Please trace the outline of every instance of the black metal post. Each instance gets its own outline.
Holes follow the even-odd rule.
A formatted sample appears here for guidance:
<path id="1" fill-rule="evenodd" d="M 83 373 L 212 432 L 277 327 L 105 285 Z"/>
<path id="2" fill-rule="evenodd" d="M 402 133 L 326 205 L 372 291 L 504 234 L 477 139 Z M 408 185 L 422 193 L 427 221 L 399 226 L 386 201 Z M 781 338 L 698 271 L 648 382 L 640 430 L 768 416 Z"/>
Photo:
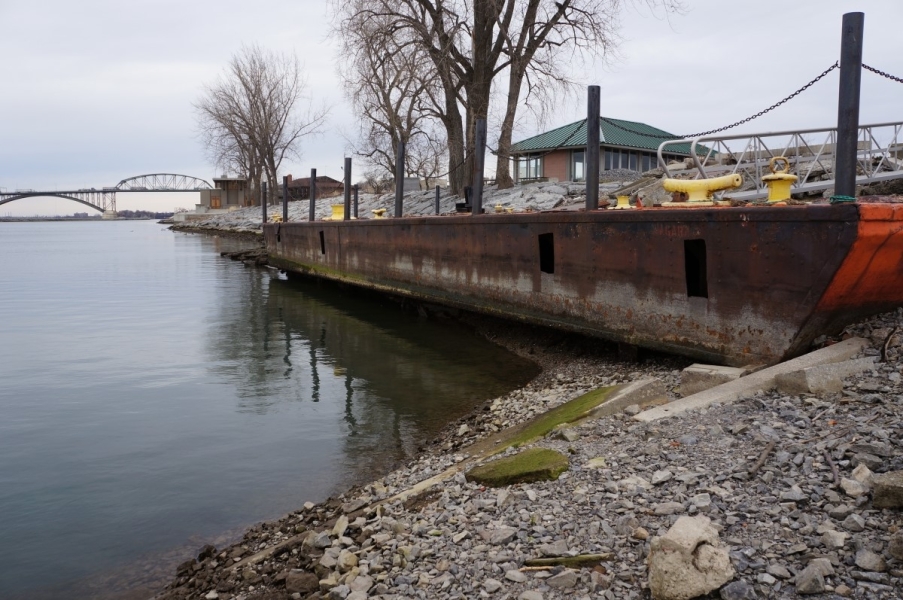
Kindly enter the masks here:
<path id="1" fill-rule="evenodd" d="M 394 216 L 399 219 L 403 214 L 403 204 L 404 176 L 405 170 L 404 166 L 405 154 L 405 143 L 401 140 L 398 144 L 396 156 L 396 166 L 395 181 L 396 185 L 395 196 L 395 212 Z"/>
<path id="2" fill-rule="evenodd" d="M 485 151 L 487 132 L 486 119 L 477 119 L 475 125 L 475 152 L 473 166 L 473 182 L 472 209 L 472 215 L 478 215 L 482 214 L 482 202 L 484 171 Z"/>
<path id="3" fill-rule="evenodd" d="M 312 167 L 311 171 L 309 193 L 309 221 L 313 222 L 316 218 L 315 210 L 316 198 L 316 169 Z"/>
<path id="4" fill-rule="evenodd" d="M 262 218 L 262 223 L 266 224 L 267 220 L 267 182 L 261 182 L 261 196 Z"/>
<path id="5" fill-rule="evenodd" d="M 587 144 L 585 158 L 586 199 L 585 210 L 597 210 L 599 205 L 599 180 L 600 158 L 600 128 L 599 124 L 600 114 L 600 87 L 592 84 L 588 88 L 587 119 Z"/>
<path id="6" fill-rule="evenodd" d="M 282 222 L 288 222 L 288 177 L 284 175 L 283 180 L 283 207 Z"/>
<path id="7" fill-rule="evenodd" d="M 858 137 L 864 18 L 864 12 L 855 12 L 843 14 L 839 86 L 837 138 L 835 153 L 835 196 L 855 197 L 855 185 L 858 157 Z"/>
<path id="8" fill-rule="evenodd" d="M 351 215 L 351 175 L 352 161 L 351 157 L 345 157 L 344 162 L 344 207 L 343 220 L 349 220 Z"/>
<path id="9" fill-rule="evenodd" d="M 437 186 L 435 186 L 435 214 L 438 215 L 440 214 L 440 188 L 437 184 Z"/>
<path id="10" fill-rule="evenodd" d="M 358 218 L 359 187 L 356 183 L 353 187 L 353 217 Z"/>

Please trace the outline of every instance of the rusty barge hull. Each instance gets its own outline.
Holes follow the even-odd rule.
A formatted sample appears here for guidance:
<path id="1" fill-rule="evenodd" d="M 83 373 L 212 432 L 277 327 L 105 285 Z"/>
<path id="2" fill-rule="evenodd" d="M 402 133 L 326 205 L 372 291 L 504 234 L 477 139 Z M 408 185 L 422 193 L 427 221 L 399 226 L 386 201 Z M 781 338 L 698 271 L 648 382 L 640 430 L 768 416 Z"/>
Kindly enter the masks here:
<path id="1" fill-rule="evenodd" d="M 818 335 L 835 332 L 859 318 L 903 305 L 903 204 L 846 204 L 740 208 L 662 208 L 624 211 L 558 212 L 269 224 L 263 229 L 271 263 L 285 270 L 326 278 L 416 299 L 594 335 L 603 338 L 730 365 L 771 364 L 806 351 Z"/>

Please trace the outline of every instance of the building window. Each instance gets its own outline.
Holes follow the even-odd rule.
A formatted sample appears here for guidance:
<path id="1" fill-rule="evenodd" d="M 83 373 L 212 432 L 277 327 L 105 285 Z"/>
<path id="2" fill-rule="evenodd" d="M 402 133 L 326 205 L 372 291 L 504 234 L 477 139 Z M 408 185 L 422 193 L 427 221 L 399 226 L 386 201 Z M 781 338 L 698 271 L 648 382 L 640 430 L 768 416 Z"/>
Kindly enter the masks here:
<path id="1" fill-rule="evenodd" d="M 542 159 L 537 156 L 531 156 L 527 155 L 518 159 L 518 180 L 525 180 L 534 179 L 542 177 Z"/>
<path id="2" fill-rule="evenodd" d="M 604 154 L 603 170 L 612 170 L 613 151 L 605 149 Z"/>
<path id="3" fill-rule="evenodd" d="M 585 178 L 585 152 L 581 150 L 572 152 L 571 169 L 571 181 L 583 181 Z"/>

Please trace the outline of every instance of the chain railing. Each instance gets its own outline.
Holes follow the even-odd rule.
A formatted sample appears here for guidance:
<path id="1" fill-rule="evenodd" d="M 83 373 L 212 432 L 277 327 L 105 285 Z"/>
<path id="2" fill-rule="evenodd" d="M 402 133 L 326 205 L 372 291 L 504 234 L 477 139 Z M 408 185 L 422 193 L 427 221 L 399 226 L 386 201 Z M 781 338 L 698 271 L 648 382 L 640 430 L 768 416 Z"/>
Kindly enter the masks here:
<path id="1" fill-rule="evenodd" d="M 651 134 L 647 132 L 643 132 L 622 126 L 611 120 L 601 116 L 601 119 L 610 125 L 627 132 L 645 137 L 657 139 L 684 139 L 710 135 L 724 131 L 752 121 L 770 112 L 779 107 L 808 89 L 835 69 L 839 68 L 839 63 L 835 62 L 812 80 L 782 99 L 768 107 L 748 117 L 725 126 L 698 133 L 676 136 L 671 136 Z"/>
<path id="2" fill-rule="evenodd" d="M 871 72 L 879 75 L 890 80 L 900 83 L 903 83 L 903 78 L 897 77 L 875 68 L 865 64 L 861 67 Z"/>

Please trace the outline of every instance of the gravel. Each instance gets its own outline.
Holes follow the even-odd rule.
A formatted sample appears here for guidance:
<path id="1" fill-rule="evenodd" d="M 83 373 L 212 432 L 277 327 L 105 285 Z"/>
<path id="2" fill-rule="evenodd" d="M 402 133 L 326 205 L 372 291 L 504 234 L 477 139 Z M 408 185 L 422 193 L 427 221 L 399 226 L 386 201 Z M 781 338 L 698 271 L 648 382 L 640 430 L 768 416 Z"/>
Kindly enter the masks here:
<path id="1" fill-rule="evenodd" d="M 681 515 L 709 516 L 729 550 L 737 577 L 720 591 L 720 598 L 794 598 L 813 595 L 824 598 L 898 598 L 903 596 L 903 542 L 899 512 L 871 507 L 870 474 L 903 469 L 903 380 L 903 348 L 891 339 L 887 361 L 845 381 L 843 392 L 819 396 L 763 392 L 729 405 L 716 405 L 683 417 L 641 424 L 625 413 L 577 425 L 575 442 L 548 437 L 533 444 L 570 455 L 570 469 L 557 480 L 489 489 L 468 482 L 460 472 L 443 483 L 404 502 L 391 496 L 466 460 L 462 447 L 491 433 L 516 424 L 594 388 L 654 376 L 662 380 L 672 396 L 687 360 L 655 355 L 640 363 L 620 362 L 604 344 L 540 330 L 522 333 L 488 321 L 479 323 L 485 335 L 542 364 L 544 373 L 528 385 L 494 400 L 462 422 L 451 424 L 444 436 L 408 466 L 318 505 L 310 504 L 280 520 L 255 526 L 239 543 L 196 562 L 186 562 L 161 597 L 242 599 L 269 598 L 497 598 L 512 599 L 603 598 L 612 600 L 648 598 L 646 559 L 652 537 L 662 535 Z M 893 327 L 903 327 L 903 308 L 850 326 L 846 333 L 873 340 L 865 355 L 876 355 Z M 530 558 L 582 554 L 611 555 L 596 568 L 523 568 Z M 286 592 L 286 581 L 303 584 L 302 574 L 316 574 L 320 588 L 311 595 Z M 760 469 L 749 474 L 771 440 L 777 444 Z M 271 553 L 246 563 L 251 555 L 275 548 Z"/>

